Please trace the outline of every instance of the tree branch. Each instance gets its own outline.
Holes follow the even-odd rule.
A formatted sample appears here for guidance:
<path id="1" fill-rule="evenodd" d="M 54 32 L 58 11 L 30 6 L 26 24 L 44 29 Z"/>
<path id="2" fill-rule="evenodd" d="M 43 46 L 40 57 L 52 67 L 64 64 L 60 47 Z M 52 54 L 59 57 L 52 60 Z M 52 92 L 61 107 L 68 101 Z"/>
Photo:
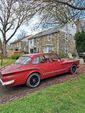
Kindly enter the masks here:
<path id="1" fill-rule="evenodd" d="M 71 4 L 67 2 L 56 0 L 55 1 L 55 2 L 66 5 L 74 9 L 81 10 L 85 10 L 85 7 L 78 7 Z"/>
<path id="2" fill-rule="evenodd" d="M 18 24 L 11 36 L 6 40 L 6 43 L 14 36 L 21 24 L 18 23 Z"/>
<path id="3" fill-rule="evenodd" d="M 73 6 L 75 5 L 69 3 L 62 0 L 63 1 L 59 0 L 49 0 L 51 1 L 47 0 L 42 0 L 45 2 L 56 2 L 63 5 L 66 5 L 74 9 L 81 10 L 85 10 L 85 7 L 81 6 L 82 7 L 78 6 L 80 7 L 77 6 Z"/>

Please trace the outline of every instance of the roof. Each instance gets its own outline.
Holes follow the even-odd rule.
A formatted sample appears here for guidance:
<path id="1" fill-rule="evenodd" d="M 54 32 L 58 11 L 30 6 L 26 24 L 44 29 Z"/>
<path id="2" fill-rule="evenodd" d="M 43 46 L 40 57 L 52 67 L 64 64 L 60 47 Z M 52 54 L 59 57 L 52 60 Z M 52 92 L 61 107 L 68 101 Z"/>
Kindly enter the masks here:
<path id="1" fill-rule="evenodd" d="M 56 33 L 60 31 L 59 29 L 55 28 L 51 28 L 47 30 L 45 30 L 34 35 L 29 38 L 30 39 L 41 37 L 46 35 Z"/>
<path id="2" fill-rule="evenodd" d="M 19 42 L 26 38 L 29 40 L 31 39 L 38 38 L 39 38 L 46 35 L 56 33 L 60 31 L 60 29 L 58 28 L 51 28 L 46 30 L 45 30 L 34 35 L 30 35 L 22 38 L 22 39 L 15 40 L 15 41 L 10 44 L 13 44 Z M 62 32 L 62 31 L 61 30 L 61 32 Z"/>
<path id="3" fill-rule="evenodd" d="M 27 39 L 25 38 L 29 39 L 31 35 L 27 35 L 29 36 L 26 36 L 22 38 L 16 40 L 11 43 L 12 44 L 16 44 L 14 43 L 20 42 L 24 39 Z"/>

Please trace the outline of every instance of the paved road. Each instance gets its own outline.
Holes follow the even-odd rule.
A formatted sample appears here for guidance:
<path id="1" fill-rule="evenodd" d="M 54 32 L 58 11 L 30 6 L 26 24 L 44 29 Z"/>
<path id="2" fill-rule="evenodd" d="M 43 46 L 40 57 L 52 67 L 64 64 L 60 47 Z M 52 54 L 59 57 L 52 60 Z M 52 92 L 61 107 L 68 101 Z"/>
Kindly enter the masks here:
<path id="1" fill-rule="evenodd" d="M 3 103 L 14 100 L 15 99 L 20 98 L 26 95 L 36 91 L 44 88 L 47 87 L 52 86 L 50 85 L 61 83 L 65 81 L 76 77 L 79 76 L 80 73 L 85 73 L 85 65 L 81 65 L 79 69 L 79 70 L 78 74 L 73 75 L 69 74 L 66 74 L 62 75 L 47 79 L 42 81 L 39 87 L 35 88 L 29 88 L 24 85 L 22 85 L 10 88 L 2 87 L 0 84 L 0 103 Z"/>

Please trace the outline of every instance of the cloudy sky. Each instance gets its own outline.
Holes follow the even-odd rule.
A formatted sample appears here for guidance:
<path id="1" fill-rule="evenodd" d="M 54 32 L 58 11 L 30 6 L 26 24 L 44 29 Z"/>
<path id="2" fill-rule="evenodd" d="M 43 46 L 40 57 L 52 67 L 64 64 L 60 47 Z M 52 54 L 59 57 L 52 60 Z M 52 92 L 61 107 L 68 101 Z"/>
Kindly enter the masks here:
<path id="1" fill-rule="evenodd" d="M 40 19 L 38 15 L 35 15 L 37 16 L 33 16 L 35 17 L 33 18 L 28 22 L 30 23 L 26 25 L 22 25 L 16 33 L 15 36 L 9 41 L 11 42 L 17 39 L 18 36 L 21 32 L 22 31 L 24 30 L 26 32 L 26 36 L 27 35 L 33 34 L 32 35 L 37 33 L 38 32 L 42 30 L 39 26 L 39 29 L 34 29 L 36 25 L 40 22 Z M 11 31 L 10 32 L 11 34 Z"/>

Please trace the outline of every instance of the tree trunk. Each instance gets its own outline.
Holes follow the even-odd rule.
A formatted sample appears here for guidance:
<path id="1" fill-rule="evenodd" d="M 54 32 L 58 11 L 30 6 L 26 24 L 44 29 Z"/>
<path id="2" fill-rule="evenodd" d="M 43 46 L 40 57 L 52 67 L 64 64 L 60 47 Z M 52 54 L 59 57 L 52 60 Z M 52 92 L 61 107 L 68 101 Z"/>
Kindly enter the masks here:
<path id="1" fill-rule="evenodd" d="M 2 48 L 3 46 L 2 50 L 3 48 L 3 57 L 7 57 L 7 53 L 6 42 L 4 40 Z"/>

